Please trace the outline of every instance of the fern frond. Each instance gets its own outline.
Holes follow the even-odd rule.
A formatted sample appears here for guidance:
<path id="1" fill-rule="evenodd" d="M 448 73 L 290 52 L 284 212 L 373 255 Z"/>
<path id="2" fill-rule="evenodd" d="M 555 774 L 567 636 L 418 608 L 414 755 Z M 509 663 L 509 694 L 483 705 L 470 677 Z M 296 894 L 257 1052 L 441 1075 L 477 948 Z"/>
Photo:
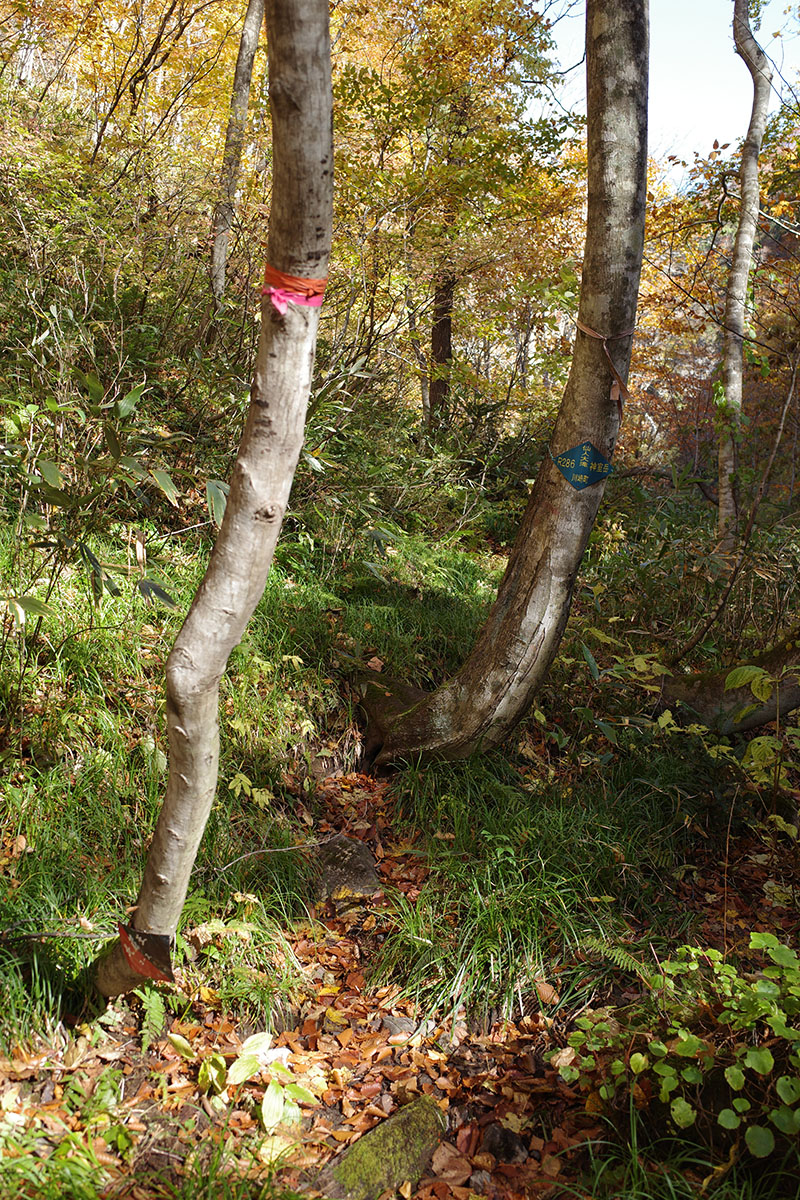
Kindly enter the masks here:
<path id="1" fill-rule="evenodd" d="M 166 1022 L 166 1008 L 164 999 L 160 992 L 150 986 L 144 986 L 136 990 L 135 994 L 141 1000 L 143 1010 L 141 1032 L 142 1049 L 145 1054 L 149 1046 L 159 1039 L 163 1033 Z"/>
<path id="2" fill-rule="evenodd" d="M 583 949 L 596 954 L 610 963 L 618 969 L 627 973 L 633 975 L 646 982 L 652 972 L 629 951 L 618 943 L 612 943 L 593 935 L 587 935 L 583 938 L 582 945 Z"/>

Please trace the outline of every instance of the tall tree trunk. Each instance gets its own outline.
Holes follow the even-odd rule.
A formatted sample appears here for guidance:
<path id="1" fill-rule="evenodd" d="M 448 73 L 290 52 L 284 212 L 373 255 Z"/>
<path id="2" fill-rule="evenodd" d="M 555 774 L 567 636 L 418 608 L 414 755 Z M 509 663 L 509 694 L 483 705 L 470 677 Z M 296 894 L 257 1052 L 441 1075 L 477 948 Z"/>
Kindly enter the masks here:
<path id="1" fill-rule="evenodd" d="M 170 754 L 168 787 L 152 843 L 133 920 L 135 931 L 173 936 L 181 913 L 194 861 L 216 790 L 219 747 L 218 707 L 220 678 L 262 594 L 284 514 L 301 446 L 315 350 L 319 309 L 289 302 L 282 315 L 277 303 L 264 296 L 258 355 L 248 416 L 234 469 L 225 517 L 208 568 L 167 662 L 167 719 Z M 278 271 L 307 279 L 325 275 L 330 249 L 332 214 L 332 112 L 327 0 L 266 0 L 274 169 L 268 260 Z M 141 983 L 141 975 L 132 967 L 119 942 L 98 962 L 97 985 L 104 995 L 120 994 Z"/>
<path id="2" fill-rule="evenodd" d="M 772 76 L 769 61 L 752 35 L 749 19 L 749 0 L 734 0 L 733 32 L 736 50 L 747 66 L 753 81 L 754 97 L 749 127 L 742 151 L 740 174 L 740 199 L 739 218 L 727 284 L 723 344 L 723 373 L 724 397 L 718 414 L 720 427 L 718 458 L 719 489 L 718 534 L 721 550 L 729 555 L 735 551 L 738 535 L 738 501 L 737 490 L 738 452 L 742 414 L 743 345 L 747 291 L 759 210 L 759 157 L 767 119 Z"/>
<path id="3" fill-rule="evenodd" d="M 428 420 L 428 432 L 435 432 L 435 427 L 441 422 L 449 394 L 450 384 L 450 370 L 452 362 L 452 319 L 456 280 L 455 276 L 445 267 L 437 277 L 434 292 L 430 370 Z"/>
<path id="4" fill-rule="evenodd" d="M 239 179 L 252 79 L 253 66 L 264 16 L 264 0 L 249 0 L 241 36 L 234 76 L 219 189 L 219 197 L 214 216 L 210 271 L 212 292 L 217 306 L 224 295 L 230 233 L 235 211 L 235 196 Z"/>
<path id="5" fill-rule="evenodd" d="M 645 212 L 648 31 L 647 0 L 587 0 L 588 218 L 579 318 L 582 326 L 607 340 L 581 331 L 577 334 L 570 375 L 549 447 L 556 457 L 589 440 L 609 460 L 613 454 L 620 423 L 619 388 L 614 375 L 627 375 L 642 256 Z M 498 596 L 476 646 L 457 675 L 430 696 L 397 715 L 387 709 L 378 687 L 368 687 L 364 703 L 380 735 L 372 756 L 380 765 L 407 756 L 459 758 L 498 744 L 524 715 L 555 657 L 569 613 L 576 576 L 603 493 L 602 481 L 577 492 L 548 457 L 540 470 Z"/>

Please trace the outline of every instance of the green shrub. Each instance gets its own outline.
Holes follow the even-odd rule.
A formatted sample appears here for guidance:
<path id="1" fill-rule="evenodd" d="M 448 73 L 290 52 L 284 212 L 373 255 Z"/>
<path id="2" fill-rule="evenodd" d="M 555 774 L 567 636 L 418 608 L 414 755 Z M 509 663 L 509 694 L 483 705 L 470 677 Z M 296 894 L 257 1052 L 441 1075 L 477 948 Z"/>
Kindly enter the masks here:
<path id="1" fill-rule="evenodd" d="M 553 1053 L 553 1062 L 566 1082 L 577 1083 L 587 1094 L 587 1108 L 628 1112 L 631 1102 L 653 1125 L 665 1119 L 678 1130 L 691 1130 L 714 1151 L 745 1147 L 755 1158 L 766 1158 L 775 1151 L 791 1148 L 800 1133 L 800 962 L 796 952 L 769 933 L 751 933 L 750 949 L 764 952 L 769 964 L 756 973 L 744 972 L 726 961 L 718 950 L 684 946 L 674 960 L 662 964 L 662 973 L 650 981 L 652 990 L 647 1002 L 623 1013 L 600 1009 L 578 1019 L 565 1047 Z"/>

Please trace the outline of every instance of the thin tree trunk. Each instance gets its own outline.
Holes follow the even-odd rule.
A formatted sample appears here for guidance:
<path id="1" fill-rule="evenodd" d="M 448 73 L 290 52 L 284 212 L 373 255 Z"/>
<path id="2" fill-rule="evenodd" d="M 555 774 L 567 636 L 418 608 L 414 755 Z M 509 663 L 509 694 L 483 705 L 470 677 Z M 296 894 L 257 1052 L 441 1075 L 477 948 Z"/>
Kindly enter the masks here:
<path id="1" fill-rule="evenodd" d="M 438 276 L 434 291 L 429 390 L 428 432 L 436 432 L 435 427 L 441 423 L 448 399 L 450 387 L 450 372 L 452 361 L 452 320 L 456 278 L 449 270 L 445 269 Z"/>
<path id="2" fill-rule="evenodd" d="M 627 375 L 642 258 L 645 213 L 648 25 L 647 0 L 587 0 L 588 218 L 579 318 L 581 325 L 606 339 L 578 332 L 570 375 L 549 447 L 556 457 L 589 440 L 609 460 L 613 454 L 620 423 L 619 389 L 608 356 L 620 377 Z M 364 705 L 381 734 L 372 755 L 379 765 L 409 756 L 459 758 L 498 744 L 524 715 L 555 657 L 568 618 L 576 576 L 604 490 L 602 482 L 576 492 L 548 456 L 539 474 L 498 595 L 477 645 L 457 675 L 429 697 L 386 720 L 379 687 L 368 687 Z"/>
<path id="3" fill-rule="evenodd" d="M 735 550 L 738 536 L 738 445 L 740 437 L 743 403 L 743 347 L 747 291 L 759 210 L 759 156 L 767 119 L 772 76 L 769 61 L 752 35 L 749 20 L 749 0 L 734 0 L 733 32 L 736 50 L 747 66 L 753 80 L 754 96 L 750 122 L 742 153 L 740 172 L 740 210 L 727 285 L 723 342 L 723 371 L 724 397 L 718 414 L 720 426 L 718 458 L 719 489 L 718 536 L 722 553 L 732 554 Z"/>
<path id="4" fill-rule="evenodd" d="M 212 292 L 217 306 L 224 295 L 230 233 L 235 212 L 235 196 L 238 185 L 249 104 L 254 61 L 264 16 L 264 0 L 249 0 L 241 36 L 234 76 L 219 189 L 219 198 L 214 216 L 210 271 Z"/>
<path id="5" fill-rule="evenodd" d="M 411 347 L 417 364 L 420 383 L 423 439 L 425 439 L 430 429 L 430 392 L 428 374 L 428 364 L 420 342 L 415 310 L 410 289 L 407 285 L 405 291 L 406 306 Z"/>
<path id="6" fill-rule="evenodd" d="M 301 446 L 315 350 L 318 309 L 289 303 L 283 316 L 266 296 L 262 305 L 262 325 L 250 407 L 233 474 L 225 517 L 206 573 L 167 662 L 167 719 L 170 753 L 167 792 L 151 846 L 132 924 L 137 931 L 173 936 L 181 913 L 192 869 L 216 789 L 219 747 L 219 683 L 230 653 L 238 643 L 261 596 L 275 548 Z M 274 167 L 273 195 L 267 261 L 279 271 L 307 279 L 325 276 L 330 248 L 332 212 L 332 152 L 331 87 L 327 0 L 266 0 Z M 119 942 L 98 962 L 97 985 L 104 995 L 118 994 L 139 985 L 142 976 L 131 966 Z"/>

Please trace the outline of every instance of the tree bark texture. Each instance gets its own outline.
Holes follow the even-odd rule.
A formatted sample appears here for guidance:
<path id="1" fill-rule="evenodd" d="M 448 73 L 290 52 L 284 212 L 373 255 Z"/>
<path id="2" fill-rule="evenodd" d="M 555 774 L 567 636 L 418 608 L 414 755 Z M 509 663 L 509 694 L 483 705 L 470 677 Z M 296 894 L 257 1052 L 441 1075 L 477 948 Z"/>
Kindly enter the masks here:
<path id="1" fill-rule="evenodd" d="M 249 0 L 242 31 L 235 69 L 219 189 L 219 197 L 214 216 L 210 271 L 212 292 L 217 306 L 225 292 L 229 241 L 235 210 L 235 196 L 239 179 L 251 88 L 253 68 L 261 28 L 264 18 L 264 0 Z"/>
<path id="2" fill-rule="evenodd" d="M 170 754 L 167 791 L 150 849 L 133 922 L 135 930 L 173 935 L 181 914 L 192 868 L 216 790 L 219 748 L 218 704 L 220 678 L 263 592 L 301 447 L 314 358 L 319 309 L 290 304 L 282 317 L 266 296 L 263 301 L 260 341 L 248 415 L 233 473 L 225 516 L 210 563 L 167 662 L 167 718 Z M 269 263 L 283 273 L 306 278 L 321 278 L 327 273 L 332 223 L 332 109 L 327 0 L 266 0 L 274 166 L 273 196 L 268 247 Z M 98 964 L 97 985 L 103 994 L 114 996 L 141 983 L 117 942 Z"/>
<path id="3" fill-rule="evenodd" d="M 539 472 L 498 596 L 477 644 L 456 676 L 427 698 L 388 722 L 379 712 L 387 708 L 379 686 L 368 686 L 364 698 L 368 715 L 376 714 L 383 738 L 373 746 L 373 761 L 382 765 L 406 757 L 462 758 L 501 742 L 527 711 L 557 652 L 569 613 L 575 580 L 604 489 L 602 482 L 576 492 L 548 456 Z M 642 259 L 646 190 L 646 154 L 648 27 L 647 0 L 589 0 L 587 7 L 588 217 L 579 314 L 580 323 L 607 338 L 605 345 L 619 375 L 627 376 Z M 578 331 L 568 382 L 550 443 L 551 453 L 557 456 L 588 440 L 608 459 L 612 457 L 620 424 L 620 408 L 609 360 L 601 340 Z"/>
<path id="4" fill-rule="evenodd" d="M 765 701 L 757 701 L 748 685 L 725 692 L 725 681 L 732 668 L 684 677 L 674 676 L 665 684 L 662 707 L 670 707 L 678 703 L 686 707 L 690 715 L 726 735 L 747 732 L 786 716 L 800 706 L 800 625 L 772 649 L 750 660 L 750 664 L 760 667 L 776 681 L 771 696 Z"/>
<path id="5" fill-rule="evenodd" d="M 718 452 L 719 504 L 717 530 L 723 553 L 734 553 L 738 536 L 738 505 L 737 486 L 738 452 L 743 404 L 743 350 L 747 291 L 759 211 L 759 157 L 767 119 L 772 77 L 769 61 L 752 35 L 749 19 L 749 0 L 734 0 L 733 32 L 736 50 L 747 66 L 753 81 L 754 96 L 748 132 L 742 149 L 739 216 L 726 292 L 723 344 L 723 370 L 724 400 L 719 413 L 719 448 Z"/>
<path id="6" fill-rule="evenodd" d="M 456 280 L 450 271 L 444 270 L 437 279 L 434 291 L 431 339 L 430 379 L 428 387 L 428 407 L 427 428 L 429 432 L 440 426 L 449 395 L 452 358 L 452 319 Z"/>
<path id="7" fill-rule="evenodd" d="M 423 438 L 430 431 L 430 393 L 428 373 L 428 364 L 420 342 L 415 310 L 410 288 L 406 285 L 405 294 L 410 343 L 418 368 L 420 387 L 422 414 L 422 424 Z"/>

